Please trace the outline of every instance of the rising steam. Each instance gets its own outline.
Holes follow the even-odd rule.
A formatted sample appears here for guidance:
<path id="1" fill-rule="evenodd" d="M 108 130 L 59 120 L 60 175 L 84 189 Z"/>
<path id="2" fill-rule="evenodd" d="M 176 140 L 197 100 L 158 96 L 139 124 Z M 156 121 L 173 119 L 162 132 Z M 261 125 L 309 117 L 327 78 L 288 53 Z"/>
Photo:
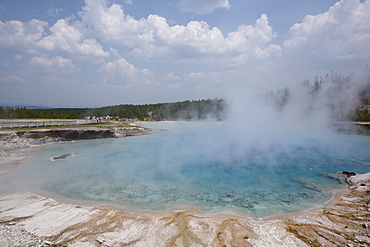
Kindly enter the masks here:
<path id="1" fill-rule="evenodd" d="M 370 84 L 370 71 L 367 67 L 347 76 L 341 76 L 333 72 L 322 77 L 315 77 L 312 82 L 308 80 L 279 90 L 266 92 L 259 88 L 248 87 L 244 89 L 240 88 L 236 91 L 230 91 L 230 96 L 226 99 L 230 109 L 227 120 L 222 123 L 223 127 L 213 131 L 209 130 L 208 133 L 203 133 L 200 142 L 202 146 L 201 150 L 214 149 L 214 156 L 233 157 L 243 156 L 253 150 L 269 153 L 280 151 L 288 152 L 294 147 L 307 145 L 307 140 L 316 139 L 329 145 L 335 145 L 335 137 L 337 130 L 331 126 L 344 121 L 348 122 L 353 115 L 361 100 L 361 94 Z"/>

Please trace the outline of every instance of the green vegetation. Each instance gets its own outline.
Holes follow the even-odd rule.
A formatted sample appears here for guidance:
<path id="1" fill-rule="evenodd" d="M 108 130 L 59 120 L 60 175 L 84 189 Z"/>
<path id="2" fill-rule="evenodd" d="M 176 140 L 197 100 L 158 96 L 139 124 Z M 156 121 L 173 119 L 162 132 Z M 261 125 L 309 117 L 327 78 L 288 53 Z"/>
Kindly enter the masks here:
<path id="1" fill-rule="evenodd" d="M 355 120 L 361 122 L 369 122 L 370 120 L 370 113 L 368 109 L 363 109 L 359 108 L 355 110 Z"/>
<path id="2" fill-rule="evenodd" d="M 16 107 L 18 108 L 6 107 L 7 108 L 0 107 L 0 118 L 3 119 L 77 119 L 81 118 L 83 113 L 87 109 L 79 108 L 69 108 L 49 109 L 28 109 L 25 107 Z"/>
<path id="3" fill-rule="evenodd" d="M 187 101 L 172 103 L 146 104 L 144 105 L 129 105 L 131 104 L 110 106 L 99 108 L 66 108 L 44 109 L 28 109 L 24 107 L 11 108 L 11 107 L 4 108 L 0 106 L 0 118 L 4 119 L 81 119 L 87 117 L 92 117 L 109 116 L 114 117 L 118 116 L 121 118 L 155 121 L 170 120 L 203 120 L 209 118 L 220 120 L 224 119 L 226 115 L 226 105 L 223 99 L 219 99 L 212 99 L 193 101 Z"/>

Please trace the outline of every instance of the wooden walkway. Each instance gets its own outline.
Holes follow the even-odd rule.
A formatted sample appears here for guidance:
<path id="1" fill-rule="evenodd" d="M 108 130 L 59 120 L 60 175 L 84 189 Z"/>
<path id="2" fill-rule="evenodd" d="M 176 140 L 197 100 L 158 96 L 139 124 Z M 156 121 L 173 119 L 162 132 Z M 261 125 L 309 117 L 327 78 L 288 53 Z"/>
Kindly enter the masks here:
<path id="1" fill-rule="evenodd" d="M 9 128 L 24 128 L 37 127 L 58 126 L 71 126 L 75 125 L 86 124 L 86 120 L 4 120 L 0 121 L 0 129 Z"/>
<path id="2" fill-rule="evenodd" d="M 370 127 L 370 122 L 353 122 L 353 124 L 358 125 Z"/>

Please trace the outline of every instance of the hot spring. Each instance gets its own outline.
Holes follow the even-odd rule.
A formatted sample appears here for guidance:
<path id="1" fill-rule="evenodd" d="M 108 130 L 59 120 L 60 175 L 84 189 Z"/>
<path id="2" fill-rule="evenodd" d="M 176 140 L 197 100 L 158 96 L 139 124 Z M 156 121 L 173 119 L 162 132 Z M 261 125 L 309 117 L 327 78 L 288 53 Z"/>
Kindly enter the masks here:
<path id="1" fill-rule="evenodd" d="M 191 207 L 210 213 L 237 211 L 249 216 L 262 217 L 274 214 L 294 212 L 317 206 L 330 199 L 332 190 L 341 187 L 340 182 L 331 175 L 344 170 L 365 173 L 370 171 L 370 138 L 362 136 L 339 134 L 333 132 L 324 136 L 320 133 L 316 135 L 296 133 L 259 137 L 268 141 L 250 142 L 243 137 L 238 139 L 238 131 L 231 131 L 233 126 L 228 126 L 229 131 L 225 131 L 225 123 L 197 122 L 166 122 L 164 123 L 147 123 L 146 127 L 166 129 L 167 131 L 145 136 L 116 139 L 110 139 L 54 144 L 42 147 L 29 155 L 20 167 L 6 177 L 8 185 L 19 190 L 43 191 L 70 199 L 82 201 L 93 201 L 98 205 L 115 204 L 148 212 L 177 209 L 184 209 Z M 253 135 L 248 135 L 247 139 L 253 140 Z M 51 159 L 60 155 L 61 159 Z"/>

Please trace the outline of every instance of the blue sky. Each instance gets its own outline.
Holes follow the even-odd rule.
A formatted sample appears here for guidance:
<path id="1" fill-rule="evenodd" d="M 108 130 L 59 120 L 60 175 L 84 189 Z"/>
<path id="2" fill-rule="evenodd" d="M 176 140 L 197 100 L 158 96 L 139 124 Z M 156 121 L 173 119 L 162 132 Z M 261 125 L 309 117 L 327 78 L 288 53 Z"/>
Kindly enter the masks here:
<path id="1" fill-rule="evenodd" d="M 10 1 L 0 0 L 0 103 L 21 104 L 35 104 L 59 106 L 94 106 L 167 102 L 219 97 L 230 98 L 236 93 L 277 89 L 302 82 L 315 76 L 323 76 L 333 70 L 344 75 L 369 64 L 370 52 L 370 0 L 299 0 L 241 0 L 237 1 L 231 0 L 86 0 L 65 1 L 55 0 L 16 0 Z"/>

